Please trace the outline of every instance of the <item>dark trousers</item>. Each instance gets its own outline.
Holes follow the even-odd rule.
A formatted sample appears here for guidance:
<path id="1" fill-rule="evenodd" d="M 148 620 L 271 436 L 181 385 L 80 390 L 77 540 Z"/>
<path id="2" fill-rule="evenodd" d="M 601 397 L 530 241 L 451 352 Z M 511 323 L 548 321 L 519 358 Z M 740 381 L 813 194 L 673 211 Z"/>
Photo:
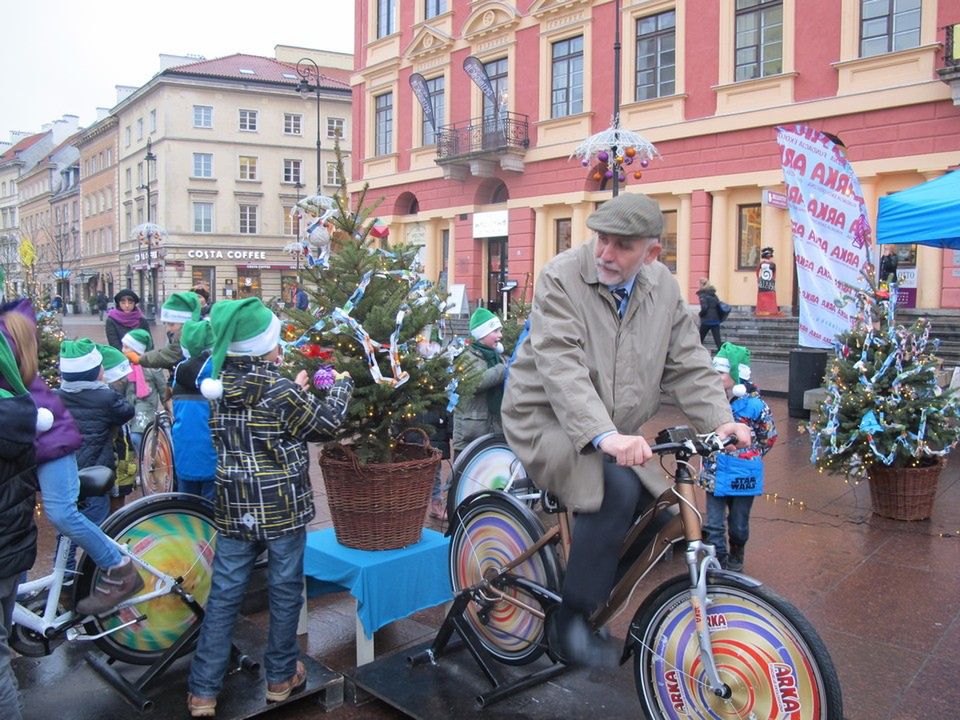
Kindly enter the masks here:
<path id="1" fill-rule="evenodd" d="M 712 332 L 713 339 L 716 344 L 718 351 L 721 347 L 720 324 L 710 325 L 701 324 L 699 330 L 701 344 L 703 342 L 708 332 Z"/>
<path id="2" fill-rule="evenodd" d="M 605 461 L 603 465 L 604 496 L 600 509 L 594 513 L 577 513 L 575 517 L 570 555 L 566 570 L 562 592 L 564 614 L 571 613 L 587 616 L 607 600 L 616 580 L 621 547 L 634 519 L 655 500 L 644 487 L 636 473 L 629 468 L 620 466 L 611 461 Z"/>

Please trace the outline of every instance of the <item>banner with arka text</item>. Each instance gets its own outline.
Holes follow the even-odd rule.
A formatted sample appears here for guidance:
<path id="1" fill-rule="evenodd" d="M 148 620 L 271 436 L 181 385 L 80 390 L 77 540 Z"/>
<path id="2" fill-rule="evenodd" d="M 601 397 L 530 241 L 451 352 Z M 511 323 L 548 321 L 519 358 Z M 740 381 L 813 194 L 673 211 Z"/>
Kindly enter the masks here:
<path id="1" fill-rule="evenodd" d="M 863 283 L 860 273 L 870 256 L 870 228 L 859 182 L 842 148 L 820 131 L 803 125 L 777 127 L 777 140 L 780 146 L 793 241 L 799 297 L 799 345 L 805 347 L 832 347 L 836 335 L 850 329 L 852 320 L 846 309 L 837 305 L 837 299 L 848 293 L 850 287 L 860 287 Z"/>

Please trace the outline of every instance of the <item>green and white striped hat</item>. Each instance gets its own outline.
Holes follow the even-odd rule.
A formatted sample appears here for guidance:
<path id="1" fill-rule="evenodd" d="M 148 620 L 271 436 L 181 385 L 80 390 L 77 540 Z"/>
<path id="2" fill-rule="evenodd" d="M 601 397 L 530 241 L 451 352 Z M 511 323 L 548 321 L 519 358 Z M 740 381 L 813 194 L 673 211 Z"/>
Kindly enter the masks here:
<path id="1" fill-rule="evenodd" d="M 151 334 L 146 330 L 142 328 L 137 328 L 126 333 L 121 340 L 122 345 L 128 347 L 138 354 L 142 354 L 152 349 L 153 345 Z"/>
<path id="2" fill-rule="evenodd" d="M 213 330 L 210 322 L 205 319 L 203 320 L 186 322 L 182 328 L 180 341 L 181 343 L 181 352 L 186 359 L 200 354 L 213 346 L 214 338 Z"/>
<path id="3" fill-rule="evenodd" d="M 59 366 L 61 373 L 82 373 L 98 367 L 102 364 L 103 358 L 96 344 L 88 338 L 80 338 L 76 340 L 64 340 L 61 344 Z"/>
<path id="4" fill-rule="evenodd" d="M 200 316 L 201 302 L 199 296 L 192 292 L 179 292 L 171 295 L 164 303 L 161 309 L 161 321 L 168 323 L 184 323 L 190 320 L 198 320 Z"/>
<path id="5" fill-rule="evenodd" d="M 111 383 L 124 378 L 132 372 L 132 367 L 129 361 L 123 353 L 112 346 L 108 345 L 97 345 L 103 359 L 102 363 L 104 372 L 103 378 L 104 382 Z"/>
<path id="6" fill-rule="evenodd" d="M 201 393 L 210 400 L 221 398 L 223 391 L 222 383 L 218 377 L 227 356 L 263 356 L 278 346 L 281 327 L 280 319 L 255 296 L 239 300 L 222 301 L 213 305 L 209 318 L 214 337 L 211 358 L 211 377 L 203 380 L 201 384 Z"/>

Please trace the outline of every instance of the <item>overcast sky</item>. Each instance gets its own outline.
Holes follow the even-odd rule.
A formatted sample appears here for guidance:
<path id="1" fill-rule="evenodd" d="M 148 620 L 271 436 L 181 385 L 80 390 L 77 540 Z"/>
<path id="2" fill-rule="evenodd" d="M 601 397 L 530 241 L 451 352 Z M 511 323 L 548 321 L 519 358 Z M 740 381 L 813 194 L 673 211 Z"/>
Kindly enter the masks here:
<path id="1" fill-rule="evenodd" d="M 210 59 L 239 52 L 274 57 L 274 45 L 281 44 L 353 53 L 354 0 L 323 0 L 290 4 L 252 0 L 164 0 L 140 4 L 134 0 L 100 0 L 88 4 L 74 0 L 14 0 L 3 5 L 3 40 L 0 47 L 0 140 L 7 141 L 11 130 L 39 131 L 42 124 L 68 114 L 79 115 L 81 127 L 95 122 L 96 108 L 116 105 L 116 85 L 141 86 L 159 71 L 159 53 L 179 55 L 196 54 Z"/>

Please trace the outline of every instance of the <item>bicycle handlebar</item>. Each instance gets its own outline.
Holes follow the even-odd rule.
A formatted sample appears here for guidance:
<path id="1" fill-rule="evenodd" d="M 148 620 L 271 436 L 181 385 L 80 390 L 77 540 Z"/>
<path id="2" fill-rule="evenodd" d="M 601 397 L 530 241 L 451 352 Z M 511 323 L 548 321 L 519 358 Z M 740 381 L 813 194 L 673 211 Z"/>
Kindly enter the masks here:
<path id="1" fill-rule="evenodd" d="M 736 443 L 737 438 L 733 435 L 721 439 L 716 433 L 696 434 L 689 426 L 676 426 L 662 430 L 657 436 L 656 443 L 649 448 L 655 454 L 659 455 L 670 454 L 680 456 L 688 456 L 697 455 L 706 456 L 722 450 L 729 445 Z"/>

